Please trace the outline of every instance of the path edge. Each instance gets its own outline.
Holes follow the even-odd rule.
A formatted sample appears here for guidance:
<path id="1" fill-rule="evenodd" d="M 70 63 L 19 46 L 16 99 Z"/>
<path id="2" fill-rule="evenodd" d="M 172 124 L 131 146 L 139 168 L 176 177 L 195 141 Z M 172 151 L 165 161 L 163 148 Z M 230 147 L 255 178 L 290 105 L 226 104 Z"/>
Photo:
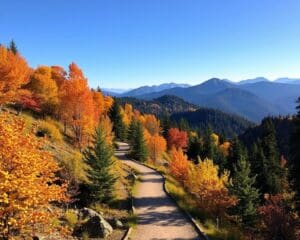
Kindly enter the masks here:
<path id="1" fill-rule="evenodd" d="M 164 182 L 163 185 L 163 189 L 165 193 L 169 196 L 176 205 L 178 208 L 180 210 L 186 215 L 188 219 L 192 224 L 197 233 L 201 236 L 200 237 L 204 239 L 205 240 L 210 240 L 207 235 L 203 232 L 200 226 L 197 222 L 185 209 L 181 208 L 176 200 L 169 192 L 166 185 L 166 179 L 164 175 L 156 169 L 153 167 L 146 164 L 138 161 L 131 159 L 130 160 L 136 163 L 140 164 L 153 170 L 162 176 Z"/>
<path id="2" fill-rule="evenodd" d="M 123 235 L 122 240 L 128 240 L 133 229 L 133 227 L 129 227 L 126 232 L 124 236 Z M 131 204 L 131 211 L 133 215 L 135 214 L 134 199 L 135 198 L 131 195 L 130 199 L 131 201 L 130 200 Z"/>

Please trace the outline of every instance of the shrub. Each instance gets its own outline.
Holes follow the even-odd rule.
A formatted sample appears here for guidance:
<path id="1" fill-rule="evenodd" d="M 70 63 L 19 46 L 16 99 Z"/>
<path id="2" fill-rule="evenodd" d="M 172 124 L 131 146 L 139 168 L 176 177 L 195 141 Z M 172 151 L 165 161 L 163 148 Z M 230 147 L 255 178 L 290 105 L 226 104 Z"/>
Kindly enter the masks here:
<path id="1" fill-rule="evenodd" d="M 64 217 L 66 220 L 68 225 L 72 228 L 74 228 L 78 221 L 78 217 L 76 213 L 72 210 L 67 210 L 65 213 Z"/>
<path id="2" fill-rule="evenodd" d="M 42 137 L 47 136 L 51 141 L 60 142 L 63 140 L 62 134 L 60 132 L 57 126 L 54 122 L 53 120 L 42 120 L 38 122 L 37 132 L 36 135 Z"/>

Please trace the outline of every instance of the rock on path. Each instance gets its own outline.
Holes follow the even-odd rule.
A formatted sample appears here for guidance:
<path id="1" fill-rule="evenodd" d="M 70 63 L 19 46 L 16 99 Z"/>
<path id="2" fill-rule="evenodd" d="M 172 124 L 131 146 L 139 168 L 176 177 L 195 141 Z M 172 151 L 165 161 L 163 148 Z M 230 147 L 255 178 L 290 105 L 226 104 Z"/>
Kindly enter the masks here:
<path id="1" fill-rule="evenodd" d="M 176 239 L 180 240 L 195 239 L 200 239 L 193 226 L 187 218 L 178 208 L 169 196 L 164 192 L 163 187 L 164 181 L 161 175 L 157 172 L 151 169 L 133 161 L 127 159 L 125 155 L 128 150 L 128 145 L 124 143 L 119 143 L 120 149 L 116 152 L 116 156 L 120 159 L 124 161 L 124 163 L 135 169 L 139 172 L 139 181 L 134 196 L 134 200 L 135 214 L 138 216 L 137 225 L 133 230 L 129 239 L 136 240 L 149 240 Z"/>

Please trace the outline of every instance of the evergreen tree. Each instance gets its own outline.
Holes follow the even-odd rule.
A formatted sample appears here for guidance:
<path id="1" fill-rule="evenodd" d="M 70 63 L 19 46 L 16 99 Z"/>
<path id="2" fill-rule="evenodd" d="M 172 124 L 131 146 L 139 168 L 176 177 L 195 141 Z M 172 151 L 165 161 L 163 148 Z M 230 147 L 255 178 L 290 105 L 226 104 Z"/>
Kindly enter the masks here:
<path id="1" fill-rule="evenodd" d="M 131 121 L 128 129 L 127 136 L 128 143 L 132 146 L 133 146 L 136 136 L 137 122 L 135 119 L 131 119 L 133 120 Z"/>
<path id="2" fill-rule="evenodd" d="M 234 167 L 232 185 L 230 189 L 232 194 L 236 196 L 239 200 L 236 206 L 235 205 L 232 211 L 240 217 L 241 223 L 246 225 L 251 226 L 255 220 L 256 216 L 256 208 L 259 195 L 258 190 L 254 186 L 255 180 L 255 176 L 251 176 L 251 171 L 249 162 L 242 156 Z"/>
<path id="3" fill-rule="evenodd" d="M 298 112 L 297 113 L 296 117 L 294 120 L 294 129 L 290 142 L 290 158 L 291 162 L 290 173 L 292 180 L 293 187 L 296 191 L 296 199 L 298 203 L 299 209 L 300 207 L 300 143 L 300 96 L 297 101 L 298 105 L 296 108 Z"/>
<path id="4" fill-rule="evenodd" d="M 14 41 L 15 40 L 11 40 L 10 44 L 9 45 L 8 50 L 9 50 L 15 54 L 19 53 L 18 52 L 17 46 L 16 45 Z"/>
<path id="5" fill-rule="evenodd" d="M 113 130 L 117 139 L 124 141 L 126 140 L 126 136 L 127 132 L 126 126 L 123 120 L 123 118 L 121 112 L 121 108 L 117 100 L 118 99 L 114 99 L 114 102 L 109 112 L 109 116 L 113 124 Z"/>
<path id="6" fill-rule="evenodd" d="M 223 152 L 217 148 L 216 147 L 215 160 L 215 161 L 218 165 L 221 172 L 223 172 L 226 168 L 227 170 L 228 163 L 227 159 Z"/>
<path id="7" fill-rule="evenodd" d="M 264 174 L 266 174 L 266 191 L 267 193 L 276 194 L 281 192 L 282 190 L 282 179 L 284 176 L 284 170 L 280 165 L 280 158 L 277 146 L 276 134 L 274 126 L 271 120 L 267 119 L 262 123 L 263 129 L 262 139 L 261 143 L 262 149 L 266 159 Z"/>
<path id="8" fill-rule="evenodd" d="M 262 144 L 260 139 L 258 139 L 257 143 L 254 143 L 250 154 L 249 155 L 249 160 L 251 164 L 251 168 L 252 176 L 256 175 L 256 180 L 255 187 L 259 189 L 263 193 L 268 192 L 269 186 L 268 188 L 266 176 L 267 178 L 267 172 L 266 163 L 267 161 L 262 148 Z"/>
<path id="9" fill-rule="evenodd" d="M 213 140 L 212 136 L 213 132 L 211 127 L 209 126 L 206 130 L 204 135 L 203 142 L 202 156 L 200 157 L 203 159 L 208 158 L 214 161 L 215 163 L 216 151 L 216 146 Z"/>
<path id="10" fill-rule="evenodd" d="M 161 120 L 162 134 L 163 135 L 165 139 L 167 139 L 169 130 L 171 127 L 171 123 L 170 116 L 171 115 L 167 114 L 163 116 Z"/>
<path id="11" fill-rule="evenodd" d="M 179 122 L 178 127 L 180 130 L 181 131 L 187 131 L 187 133 L 190 129 L 190 128 L 189 124 L 185 118 L 181 118 Z"/>
<path id="12" fill-rule="evenodd" d="M 95 132 L 93 139 L 93 143 L 84 153 L 84 159 L 86 163 L 89 167 L 87 172 L 90 183 L 88 185 L 90 197 L 92 201 L 96 201 L 103 202 L 110 201 L 113 197 L 114 184 L 117 178 L 112 175 L 111 170 L 114 163 L 113 160 L 113 149 L 111 145 L 107 141 L 107 132 L 104 128 L 104 126 L 101 122 Z"/>
<path id="13" fill-rule="evenodd" d="M 200 138 L 196 136 L 189 138 L 189 142 L 188 146 L 187 153 L 188 158 L 193 160 L 196 163 L 198 163 L 198 157 L 202 156 L 201 155 L 202 149 L 202 144 Z"/>
<path id="14" fill-rule="evenodd" d="M 235 137 L 232 142 L 229 151 L 228 162 L 227 169 L 230 171 L 231 175 L 232 175 L 234 171 L 234 167 L 242 157 L 246 158 L 247 154 L 245 147 L 242 144 L 237 137 Z"/>
<path id="15" fill-rule="evenodd" d="M 139 161 L 146 161 L 148 157 L 148 151 L 146 143 L 146 141 L 144 138 L 144 132 L 142 124 L 140 121 L 137 121 L 135 125 L 134 132 L 134 137 L 132 140 L 131 152 L 131 156 L 135 159 Z"/>

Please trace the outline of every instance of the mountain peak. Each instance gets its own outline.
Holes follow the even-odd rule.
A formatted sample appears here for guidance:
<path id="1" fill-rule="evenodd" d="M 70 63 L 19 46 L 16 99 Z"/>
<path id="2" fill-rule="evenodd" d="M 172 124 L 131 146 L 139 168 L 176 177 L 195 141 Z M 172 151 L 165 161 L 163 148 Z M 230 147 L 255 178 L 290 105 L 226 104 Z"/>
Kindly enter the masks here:
<path id="1" fill-rule="evenodd" d="M 240 84 L 247 84 L 261 82 L 269 82 L 271 81 L 264 77 L 255 77 L 257 78 L 250 79 L 242 80 L 239 82 L 237 83 Z"/>

